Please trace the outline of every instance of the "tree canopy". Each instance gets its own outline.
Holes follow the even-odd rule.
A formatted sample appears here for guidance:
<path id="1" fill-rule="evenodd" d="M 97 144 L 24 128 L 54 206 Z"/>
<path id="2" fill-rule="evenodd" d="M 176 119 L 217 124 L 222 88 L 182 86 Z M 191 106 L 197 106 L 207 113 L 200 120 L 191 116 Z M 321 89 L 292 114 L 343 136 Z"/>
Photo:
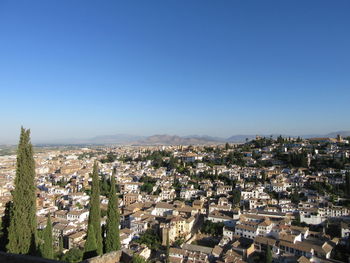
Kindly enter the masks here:
<path id="1" fill-rule="evenodd" d="M 36 208 L 35 165 L 32 146 L 30 139 L 30 130 L 22 128 L 17 153 L 17 162 L 16 175 L 14 184 L 15 188 L 12 193 L 13 201 L 13 207 L 10 218 L 10 224 L 8 234 L 9 242 L 7 246 L 8 252 L 19 254 L 30 254 L 34 255 L 37 254 L 37 231 Z"/>

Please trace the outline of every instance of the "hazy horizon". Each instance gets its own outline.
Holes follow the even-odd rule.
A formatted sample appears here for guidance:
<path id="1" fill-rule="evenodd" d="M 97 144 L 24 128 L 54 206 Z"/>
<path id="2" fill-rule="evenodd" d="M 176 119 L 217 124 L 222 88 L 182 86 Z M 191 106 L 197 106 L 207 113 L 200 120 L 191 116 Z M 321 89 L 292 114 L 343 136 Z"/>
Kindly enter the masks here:
<path id="1" fill-rule="evenodd" d="M 98 141 L 99 139 L 103 140 L 105 137 L 112 136 L 110 137 L 117 136 L 135 138 L 132 142 L 134 142 L 153 136 L 160 136 L 164 135 L 169 136 L 178 136 L 183 138 L 190 137 L 212 137 L 210 138 L 225 140 L 231 137 L 240 136 L 264 136 L 268 137 L 272 135 L 275 137 L 280 135 L 285 136 L 289 136 L 296 137 L 300 136 L 304 137 L 313 136 L 325 136 L 329 134 L 334 134 L 343 132 L 350 133 L 350 130 L 335 130 L 324 133 L 308 133 L 302 134 L 280 133 L 276 132 L 270 133 L 233 133 L 227 136 L 214 136 L 210 134 L 185 134 L 165 133 L 143 134 L 132 134 L 122 133 L 106 134 L 102 134 L 86 137 L 61 137 L 63 138 L 47 137 L 47 138 L 35 135 L 31 129 L 31 139 L 32 143 L 37 144 L 86 144 L 90 139 L 92 144 L 94 139 Z M 17 145 L 19 138 L 19 131 L 18 133 L 18 137 L 12 140 L 0 140 L 0 145 Z M 126 138 L 122 141 L 128 141 Z"/>

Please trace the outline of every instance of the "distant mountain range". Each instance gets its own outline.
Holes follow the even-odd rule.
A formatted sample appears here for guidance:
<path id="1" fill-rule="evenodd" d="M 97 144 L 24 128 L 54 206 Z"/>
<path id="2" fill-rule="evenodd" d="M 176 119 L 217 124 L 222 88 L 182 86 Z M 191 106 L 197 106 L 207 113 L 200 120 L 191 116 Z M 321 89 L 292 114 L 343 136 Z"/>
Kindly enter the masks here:
<path id="1" fill-rule="evenodd" d="M 210 136 L 206 135 L 193 135 L 185 136 L 169 135 L 165 134 L 161 135 L 145 136 L 141 136 L 125 134 L 117 134 L 115 135 L 111 135 L 97 136 L 92 138 L 84 139 L 71 139 L 59 142 L 55 142 L 55 144 L 108 144 L 131 145 L 188 145 L 211 144 L 216 144 L 228 142 L 231 143 L 242 143 L 246 141 L 246 139 L 250 140 L 255 139 L 256 135 L 234 135 L 227 138 L 215 137 Z M 326 134 L 317 134 L 301 135 L 299 136 L 305 138 L 320 137 L 328 137 L 335 138 L 339 134 L 344 137 L 350 136 L 350 131 L 339 131 Z M 288 137 L 296 137 L 298 136 L 283 135 L 281 136 Z M 273 134 L 272 137 L 275 138 L 280 134 Z M 269 137 L 272 135 L 259 135 L 265 137 Z"/>
<path id="2" fill-rule="evenodd" d="M 152 135 L 154 136 L 147 137 L 134 143 L 134 144 L 141 145 L 190 145 L 207 144 L 220 143 L 224 141 L 220 140 L 219 140 L 213 137 L 207 136 L 190 136 L 182 137 L 175 135 Z"/>
<path id="3" fill-rule="evenodd" d="M 110 135 L 98 136 L 91 138 L 87 140 L 89 143 L 106 144 L 112 143 L 115 144 L 122 144 L 129 143 L 144 139 L 146 137 L 144 136 L 140 136 L 125 134 L 118 134 L 114 135 Z"/>
<path id="4" fill-rule="evenodd" d="M 326 135 L 326 137 L 329 137 L 334 138 L 338 135 L 341 135 L 343 137 L 349 137 L 350 135 L 350 131 L 340 131 L 336 132 L 333 132 Z"/>

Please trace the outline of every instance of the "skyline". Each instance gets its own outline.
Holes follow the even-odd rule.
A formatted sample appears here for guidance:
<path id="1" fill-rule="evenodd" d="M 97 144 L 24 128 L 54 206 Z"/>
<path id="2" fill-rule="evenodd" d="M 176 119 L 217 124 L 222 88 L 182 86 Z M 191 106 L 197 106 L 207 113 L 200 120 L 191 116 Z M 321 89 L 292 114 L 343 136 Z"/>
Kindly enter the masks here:
<path id="1" fill-rule="evenodd" d="M 180 1 L 174 2 L 154 1 L 126 3 L 110 1 L 98 4 L 88 1 L 62 1 L 55 3 L 44 1 L 1 1 L 0 6 L 0 103 L 2 130 L 0 134 L 0 143 L 16 143 L 21 125 L 31 129 L 33 141 L 91 137 L 110 134 L 131 134 L 135 135 L 174 134 L 182 136 L 193 134 L 227 137 L 237 134 L 288 134 L 292 135 L 321 134 L 342 130 L 350 130 L 350 124 L 346 122 L 350 107 L 348 101 L 350 94 L 350 37 L 347 32 L 350 25 L 348 13 L 350 2 L 346 1 L 282 1 L 253 1 L 254 5 L 239 1 L 225 1 L 214 4 L 210 1 Z"/>
<path id="2" fill-rule="evenodd" d="M 33 145 L 39 146 L 42 145 L 109 145 L 113 144 L 118 145 L 132 145 L 136 146 L 145 145 L 192 145 L 205 144 L 242 143 L 253 140 L 258 136 L 265 138 L 272 138 L 277 139 L 280 135 L 284 138 L 292 138 L 296 139 L 300 137 L 304 139 L 317 138 L 337 138 L 339 134 L 342 137 L 350 137 L 350 131 L 336 131 L 323 134 L 277 134 L 279 133 L 272 134 L 232 134 L 231 136 L 223 137 L 219 137 L 201 134 L 196 134 L 180 136 L 176 134 L 156 134 L 148 135 L 126 134 L 112 134 L 102 135 L 86 138 L 81 137 L 44 140 L 41 138 L 37 138 L 32 141 Z M 17 145 L 18 141 L 10 141 L 4 142 L 0 141 L 0 146 L 10 146 Z"/>

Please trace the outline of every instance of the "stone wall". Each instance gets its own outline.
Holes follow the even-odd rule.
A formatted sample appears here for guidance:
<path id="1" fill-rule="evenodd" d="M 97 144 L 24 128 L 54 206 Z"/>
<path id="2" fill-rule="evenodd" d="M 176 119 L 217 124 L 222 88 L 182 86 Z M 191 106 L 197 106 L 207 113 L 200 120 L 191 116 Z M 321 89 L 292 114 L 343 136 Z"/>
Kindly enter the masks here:
<path id="1" fill-rule="evenodd" d="M 117 251 L 116 251 L 104 254 L 100 256 L 94 257 L 83 261 L 80 263 L 114 263 L 121 262 L 122 252 L 121 250 Z"/>
<path id="2" fill-rule="evenodd" d="M 13 263 L 65 263 L 61 261 L 59 261 L 46 259 L 38 257 L 30 256 L 27 255 L 13 254 L 2 252 L 0 252 L 0 262 Z"/>
<path id="3" fill-rule="evenodd" d="M 55 260 L 51 260 L 27 255 L 13 254 L 2 252 L 0 250 L 0 262 L 13 263 L 66 263 L 64 262 Z M 121 250 L 118 251 L 116 251 L 108 253 L 82 261 L 81 263 L 111 263 L 128 262 L 132 261 L 129 255 Z"/>

